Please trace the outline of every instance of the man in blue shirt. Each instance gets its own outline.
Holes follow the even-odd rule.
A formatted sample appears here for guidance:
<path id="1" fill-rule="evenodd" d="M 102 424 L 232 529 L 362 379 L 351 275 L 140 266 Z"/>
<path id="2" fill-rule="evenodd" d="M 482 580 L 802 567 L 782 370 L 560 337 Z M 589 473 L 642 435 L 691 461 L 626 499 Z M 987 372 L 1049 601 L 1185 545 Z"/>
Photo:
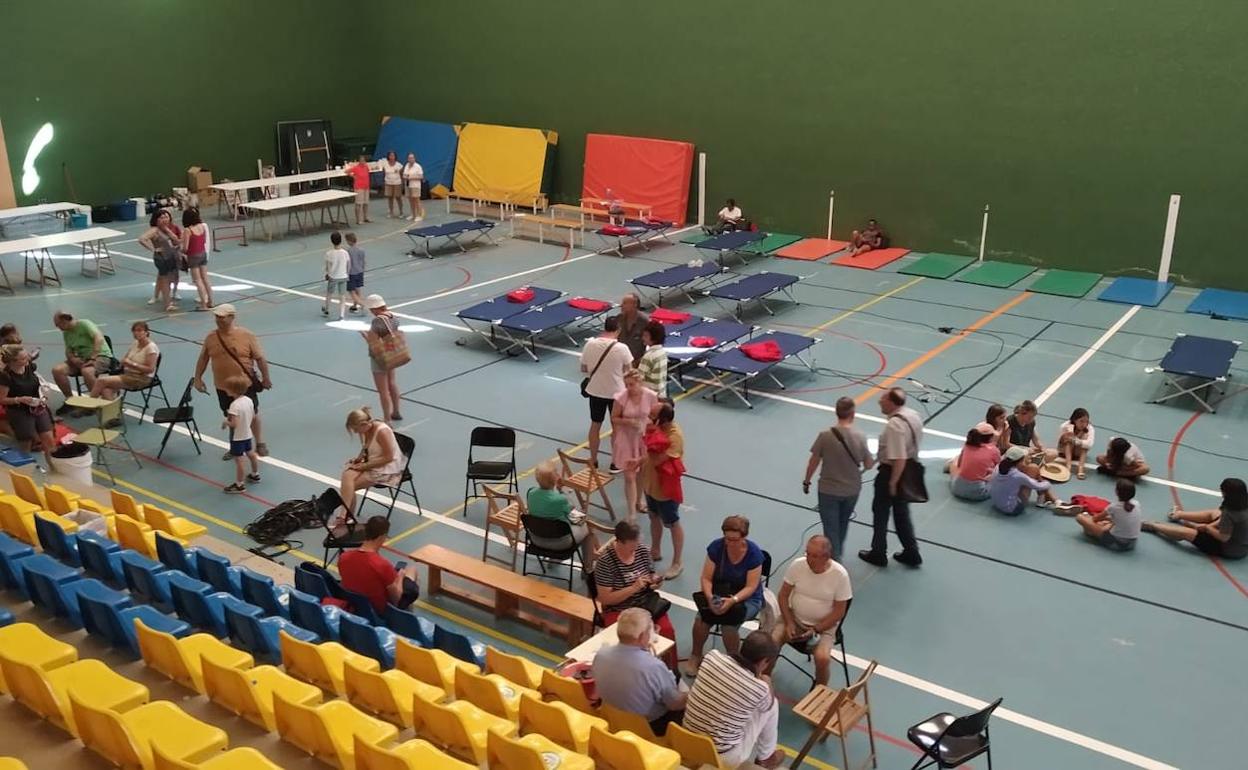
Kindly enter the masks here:
<path id="1" fill-rule="evenodd" d="M 679 721 L 688 695 L 679 689 L 672 670 L 650 651 L 655 629 L 649 612 L 641 608 L 630 608 L 623 611 L 616 624 L 620 644 L 602 648 L 593 659 L 592 672 L 598 694 L 605 703 L 621 710 L 639 714 L 646 718 L 657 735 L 664 735 L 668 722 Z"/>

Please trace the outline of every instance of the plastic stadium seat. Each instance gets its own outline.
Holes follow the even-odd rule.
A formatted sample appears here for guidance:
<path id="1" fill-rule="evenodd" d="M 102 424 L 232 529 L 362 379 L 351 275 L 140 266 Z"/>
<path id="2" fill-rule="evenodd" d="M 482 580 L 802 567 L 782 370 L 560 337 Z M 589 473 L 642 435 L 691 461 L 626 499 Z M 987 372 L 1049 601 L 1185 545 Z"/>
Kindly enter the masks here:
<path id="1" fill-rule="evenodd" d="M 588 751 L 590 728 L 596 726 L 604 730 L 609 729 L 605 719 L 589 715 L 559 701 L 545 702 L 529 693 L 521 694 L 519 712 L 519 730 L 521 734 L 537 733 L 546 736 L 565 748 L 584 754 Z"/>
<path id="2" fill-rule="evenodd" d="M 202 671 L 202 661 L 207 659 L 229 668 L 248 669 L 254 666 L 254 660 L 250 654 L 233 648 L 211 635 L 202 633 L 190 635 L 180 638 L 154 630 L 140 620 L 135 625 L 142 657 L 147 666 L 163 674 L 182 686 L 201 694 L 205 693 Z"/>
<path id="3" fill-rule="evenodd" d="M 29 503 L 14 495 L 0 494 L 0 528 L 10 535 L 30 545 L 37 545 L 37 537 L 33 522 L 35 511 L 40 510 L 39 506 Z"/>
<path id="4" fill-rule="evenodd" d="M 159 747 L 153 747 L 154 762 L 153 770 L 282 770 L 279 766 L 270 761 L 261 753 L 255 749 L 247 747 L 236 748 L 214 756 L 210 759 L 197 763 L 191 763 L 169 757 L 163 754 Z"/>
<path id="5" fill-rule="evenodd" d="M 16 758 L 8 757 L 0 757 L 0 770 L 29 770 L 26 764 Z"/>
<path id="6" fill-rule="evenodd" d="M 485 645 L 466 636 L 449 630 L 441 626 L 435 626 L 433 646 L 463 661 L 474 664 L 479 668 L 484 666 L 485 658 Z"/>
<path id="7" fill-rule="evenodd" d="M 80 495 L 56 484 L 45 484 L 43 491 L 47 506 L 47 510 L 62 516 L 66 515 L 79 508 Z"/>
<path id="8" fill-rule="evenodd" d="M 393 670 L 378 672 L 353 660 L 346 660 L 344 668 L 344 680 L 347 699 L 362 710 L 401 728 L 413 727 L 413 700 L 418 694 L 428 700 L 439 702 L 445 699 L 446 693 L 439 688 L 420 681 L 401 671 Z"/>
<path id="9" fill-rule="evenodd" d="M 94 708 L 80 700 L 75 690 L 71 689 L 69 695 L 80 739 L 87 748 L 99 754 L 114 764 L 126 768 L 152 768 L 154 763 L 152 752 L 153 743 L 158 743 L 165 754 L 173 759 L 188 760 L 224 750 L 228 744 L 227 734 L 218 728 L 195 719 L 168 701 L 153 702 L 125 712 Z"/>
<path id="10" fill-rule="evenodd" d="M 150 559 L 156 559 L 155 538 L 154 530 L 144 522 L 119 513 L 112 518 L 116 529 L 117 542 L 124 548 L 134 551 Z"/>
<path id="11" fill-rule="evenodd" d="M 170 570 L 178 570 L 189 576 L 198 576 L 197 554 L 199 549 L 194 547 L 186 547 L 176 539 L 158 531 L 155 535 L 156 548 L 158 560 Z"/>
<path id="12" fill-rule="evenodd" d="M 173 608 L 169 585 L 170 573 L 161 563 L 131 550 L 123 550 L 121 557 L 122 570 L 126 586 L 134 600 L 139 603 L 151 604 L 164 612 L 172 612 Z"/>
<path id="13" fill-rule="evenodd" d="M 22 560 L 34 555 L 34 551 L 32 547 L 6 534 L 0 534 L 0 587 L 18 592 L 22 597 L 26 597 L 25 581 L 20 564 Z"/>
<path id="14" fill-rule="evenodd" d="M 461 669 L 456 672 L 455 689 L 456 698 L 467 700 L 490 714 L 513 721 L 518 720 L 519 700 L 522 693 L 530 694 L 534 697 L 541 697 L 537 691 L 524 688 L 496 674 L 480 674 Z"/>
<path id="15" fill-rule="evenodd" d="M 496 731 L 508 736 L 516 736 L 517 726 L 508 720 L 492 715 L 465 701 L 459 700 L 446 704 L 437 704 L 418 696 L 414 700 L 413 720 L 417 733 L 448 753 L 476 765 L 485 764 L 487 757 L 487 733 Z"/>
<path id="16" fill-rule="evenodd" d="M 38 539 L 43 551 L 52 556 L 63 563 L 75 567 L 80 567 L 81 563 L 77 547 L 77 536 L 66 531 L 66 527 L 62 526 L 62 520 L 54 514 L 44 511 L 37 511 L 35 517 L 34 522 Z"/>
<path id="17" fill-rule="evenodd" d="M 339 619 L 339 637 L 343 645 L 352 651 L 375 660 L 384 669 L 394 668 L 396 636 L 393 631 L 383 626 L 372 626 L 364 620 L 349 613 L 345 613 Z"/>
<path id="18" fill-rule="evenodd" d="M 298 626 L 314 633 L 320 638 L 327 641 L 337 641 L 341 616 L 343 612 L 341 608 L 331 605 L 322 605 L 315 596 L 292 588 L 287 595 L 291 621 Z"/>
<path id="19" fill-rule="evenodd" d="M 138 504 L 132 496 L 113 488 L 110 492 L 110 501 L 115 514 L 127 516 L 138 521 L 146 522 L 145 510 L 145 506 Z"/>
<path id="20" fill-rule="evenodd" d="M 15 622 L 15 617 L 12 612 L 4 608 L 0 608 L 0 627 L 8 626 Z"/>
<path id="21" fill-rule="evenodd" d="M 172 602 L 175 610 L 179 617 L 194 626 L 222 638 L 228 636 L 229 628 L 226 622 L 224 609 L 226 601 L 238 601 L 235 597 L 226 592 L 214 591 L 208 583 L 192 578 L 183 573 L 174 571 L 170 573 L 168 580 Z M 254 614 L 263 614 L 259 607 L 253 607 Z"/>
<path id="22" fill-rule="evenodd" d="M 29 476 L 10 469 L 9 476 L 16 496 L 25 501 L 43 509 L 47 507 L 46 499 L 33 479 Z"/>
<path id="23" fill-rule="evenodd" d="M 139 658 L 141 652 L 135 624 L 135 620 L 142 620 L 149 628 L 178 638 L 191 632 L 189 623 L 165 615 L 149 605 L 132 606 L 128 595 L 114 590 L 93 579 L 86 579 L 75 585 L 83 624 L 90 634 L 101 637 L 133 659 Z"/>
<path id="24" fill-rule="evenodd" d="M 302 639 L 287 633 L 280 633 L 281 658 L 283 666 L 288 673 L 298 679 L 340 696 L 346 693 L 344 668 L 346 660 L 351 659 L 364 669 L 375 671 L 379 670 L 379 665 L 375 660 L 353 652 L 337 642 L 324 642 L 317 644 L 314 639 Z"/>
<path id="25" fill-rule="evenodd" d="M 709 767 L 715 770 L 727 770 L 721 762 L 713 741 L 709 736 L 687 730 L 676 722 L 670 722 L 667 727 L 665 738 L 669 747 L 680 755 L 683 766 L 691 768 Z"/>
<path id="26" fill-rule="evenodd" d="M 77 542 L 79 556 L 86 573 L 111 585 L 124 585 L 124 576 L 121 566 L 121 547 L 115 542 L 99 534 L 87 531 L 78 533 Z"/>
<path id="27" fill-rule="evenodd" d="M 676 770 L 680 765 L 680 755 L 674 751 L 644 740 L 628 731 L 612 734 L 598 727 L 592 727 L 590 735 L 589 754 L 600 770 Z"/>
<path id="28" fill-rule="evenodd" d="M 425 740 L 417 738 L 392 747 L 384 748 L 357 741 L 356 746 L 356 770 L 476 770 L 475 766 L 452 758 Z"/>
<path id="29" fill-rule="evenodd" d="M 208 583 L 214 590 L 228 593 L 236 597 L 242 598 L 240 568 L 231 565 L 228 559 L 206 549 L 201 548 L 196 556 L 200 579 Z"/>
<path id="30" fill-rule="evenodd" d="M 82 576 L 78 570 L 60 563 L 46 554 L 37 554 L 21 561 L 27 592 L 34 604 L 58 616 L 73 620 L 79 616 L 76 595 L 68 589 L 70 585 L 81 580 Z"/>
<path id="31" fill-rule="evenodd" d="M 364 595 L 345 588 L 339 585 L 337 590 L 349 604 L 350 612 L 362 618 L 370 624 L 377 626 L 384 626 L 384 622 L 370 601 Z"/>
<path id="32" fill-rule="evenodd" d="M 486 647 L 485 668 L 487 673 L 497 674 L 524 687 L 536 689 L 540 686 L 543 667 L 519 656 L 504 653 L 492 647 Z"/>
<path id="33" fill-rule="evenodd" d="M 532 734 L 517 739 L 506 737 L 495 732 L 490 732 L 487 737 L 488 762 L 490 770 L 544 770 L 551 765 L 562 770 L 594 770 L 595 764 L 589 757 L 569 750 L 538 734 Z"/>
<path id="34" fill-rule="evenodd" d="M 259 659 L 269 662 L 277 662 L 280 658 L 279 634 L 283 631 L 300 641 L 312 642 L 316 640 L 315 635 L 279 617 L 260 617 L 260 609 L 237 598 L 231 597 L 223 601 L 225 619 L 228 626 L 230 639 L 235 645 L 251 653 Z"/>
<path id="35" fill-rule="evenodd" d="M 127 711 L 147 703 L 150 697 L 148 688 L 116 673 L 99 659 L 85 659 L 46 671 L 38 667 L 17 662 L 0 653 L 0 666 L 4 672 L 4 678 L 13 697 L 33 712 L 73 735 L 78 735 L 67 693 L 72 685 L 76 697 L 95 708 Z"/>
<path id="36" fill-rule="evenodd" d="M 435 623 L 410 611 L 401 609 L 393 605 L 388 605 L 384 618 L 386 625 L 398 635 L 407 637 L 415 641 L 422 647 L 432 647 Z"/>
<path id="37" fill-rule="evenodd" d="M 6 657 L 20 663 L 48 670 L 69 664 L 79 659 L 77 649 L 71 645 L 56 640 L 31 623 L 15 623 L 0 628 L 0 648 Z M 2 675 L 0 675 L 0 693 L 8 692 L 7 686 Z"/>
<path id="38" fill-rule="evenodd" d="M 274 715 L 273 694 L 280 691 L 287 701 L 304 705 L 316 705 L 323 701 L 323 693 L 319 688 L 297 680 L 275 666 L 264 665 L 244 670 L 219 665 L 209 658 L 202 661 L 203 680 L 208 698 L 233 713 L 271 732 L 276 731 L 276 720 Z"/>
<path id="39" fill-rule="evenodd" d="M 480 672 L 470 664 L 456 659 L 441 650 L 422 648 L 401 637 L 396 639 L 395 667 L 419 680 L 438 687 L 449 693 L 454 691 L 456 671 L 461 668 L 474 673 Z"/>
<path id="40" fill-rule="evenodd" d="M 345 701 L 333 701 L 316 706 L 306 706 L 287 701 L 281 693 L 275 693 L 274 701 L 277 730 L 281 738 L 323 762 L 350 770 L 356 768 L 354 759 L 356 740 L 373 744 L 387 743 L 397 737 L 398 729 L 390 724 L 366 715 Z"/>
<path id="41" fill-rule="evenodd" d="M 661 745 L 665 745 L 665 741 L 654 733 L 649 721 L 639 714 L 614 707 L 604 702 L 599 707 L 600 714 L 607 720 L 610 731 L 617 733 L 627 731 L 647 741 Z"/>
<path id="42" fill-rule="evenodd" d="M 307 561 L 301 563 L 295 568 L 294 581 L 297 589 L 320 599 L 330 596 L 346 598 L 341 594 L 337 579 L 318 563 Z"/>
<path id="43" fill-rule="evenodd" d="M 165 533 L 179 539 L 186 541 L 192 540 L 207 533 L 207 527 L 182 517 L 176 516 L 158 507 L 151 505 L 144 505 L 145 516 L 144 521 L 156 531 Z"/>
<path id="44" fill-rule="evenodd" d="M 241 595 L 243 600 L 261 608 L 265 616 L 276 616 L 289 619 L 289 614 L 287 594 L 288 590 L 285 586 L 279 588 L 271 578 L 245 567 L 239 567 Z"/>

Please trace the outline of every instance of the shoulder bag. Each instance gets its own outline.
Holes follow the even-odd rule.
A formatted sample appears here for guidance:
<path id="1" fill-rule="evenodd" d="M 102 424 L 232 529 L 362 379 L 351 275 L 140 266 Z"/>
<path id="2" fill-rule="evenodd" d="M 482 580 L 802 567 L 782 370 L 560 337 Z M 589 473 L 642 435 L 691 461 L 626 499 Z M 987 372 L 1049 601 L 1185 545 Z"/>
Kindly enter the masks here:
<path id="1" fill-rule="evenodd" d="M 389 314 L 378 316 L 386 326 L 388 333 L 385 337 L 374 334 L 368 335 L 369 355 L 379 367 L 386 371 L 392 370 L 411 362 L 411 356 L 403 332 L 394 325 Z"/>
<path id="2" fill-rule="evenodd" d="M 250 380 L 253 389 L 257 392 L 264 390 L 262 381 L 257 375 L 253 368 L 248 368 L 228 345 L 224 337 L 218 329 L 216 334 L 223 350 L 230 356 Z"/>
<path id="3" fill-rule="evenodd" d="M 581 395 L 586 398 L 591 397 L 586 388 L 591 380 L 603 363 L 608 355 L 616 344 L 621 344 L 614 340 L 606 349 L 600 357 L 588 376 L 583 379 L 580 386 Z"/>
<path id="4" fill-rule="evenodd" d="M 926 503 L 929 499 L 925 481 L 925 470 L 923 464 L 917 460 L 918 440 L 914 430 L 908 419 L 897 417 L 903 420 L 910 432 L 915 449 L 915 457 L 907 458 L 898 486 L 897 496 L 908 503 Z M 895 418 L 890 417 L 890 421 Z"/>

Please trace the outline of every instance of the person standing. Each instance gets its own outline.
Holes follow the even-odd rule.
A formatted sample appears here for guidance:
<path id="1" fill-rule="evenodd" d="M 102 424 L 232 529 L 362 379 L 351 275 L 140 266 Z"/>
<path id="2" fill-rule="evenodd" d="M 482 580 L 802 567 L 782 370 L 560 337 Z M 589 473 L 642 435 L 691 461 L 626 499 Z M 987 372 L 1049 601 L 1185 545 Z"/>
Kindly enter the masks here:
<path id="1" fill-rule="evenodd" d="M 349 256 L 347 287 L 352 299 L 352 304 L 349 309 L 353 313 L 359 313 L 363 303 L 361 290 L 364 285 L 364 279 L 366 255 L 363 249 L 358 246 L 356 233 L 348 231 L 344 235 L 346 243 L 345 249 Z"/>
<path id="2" fill-rule="evenodd" d="M 197 290 L 198 300 L 195 311 L 204 311 L 213 308 L 212 290 L 207 271 L 209 229 L 203 222 L 199 209 L 191 208 L 184 211 L 182 219 L 181 248 L 186 267 Z"/>
<path id="3" fill-rule="evenodd" d="M 232 399 L 226 413 L 222 428 L 229 428 L 229 452 L 235 464 L 235 481 L 223 488 L 223 492 L 230 494 L 239 494 L 247 492 L 244 480 L 253 483 L 260 483 L 259 459 L 254 446 L 251 425 L 255 415 L 253 402 L 245 395 L 250 385 L 249 379 L 242 376 L 231 376 L 222 383 L 223 389 Z M 245 473 L 245 458 L 250 464 L 250 473 Z"/>
<path id="4" fill-rule="evenodd" d="M 389 218 L 402 218 L 402 189 L 403 185 L 402 172 L 403 167 L 397 160 L 397 154 L 392 150 L 387 153 L 386 159 L 382 163 L 382 171 Z M 396 205 L 398 210 L 397 216 L 395 210 Z"/>
<path id="5" fill-rule="evenodd" d="M 424 212 L 421 200 L 424 175 L 423 167 L 418 163 L 415 153 L 408 152 L 407 161 L 402 170 L 402 178 L 407 191 L 411 213 L 411 221 L 422 221 L 424 217 Z"/>
<path id="6" fill-rule="evenodd" d="M 832 557 L 843 562 L 845 538 L 861 491 L 861 477 L 863 472 L 873 467 L 875 462 L 868 448 L 865 435 L 854 426 L 856 406 L 852 398 L 840 397 L 836 403 L 837 425 L 818 434 L 811 448 L 803 483 L 803 493 L 809 494 L 812 477 L 816 469 L 820 470 L 817 492 L 819 512 L 824 534 L 832 544 Z"/>
<path id="7" fill-rule="evenodd" d="M 642 384 L 642 376 L 636 369 L 629 369 L 624 376 L 625 388 L 615 396 L 611 414 L 612 427 L 611 444 L 613 463 L 621 470 L 625 480 L 627 514 L 630 518 L 645 510 L 640 503 L 638 482 L 643 460 L 646 454 L 643 436 L 653 410 L 659 403 L 657 395 Z"/>
<path id="8" fill-rule="evenodd" d="M 684 534 L 679 512 L 683 497 L 681 478 L 684 472 L 684 442 L 682 429 L 674 422 L 674 407 L 667 403 L 661 403 L 655 416 L 653 425 L 648 429 L 643 439 L 646 445 L 646 453 L 643 465 L 642 487 L 650 520 L 654 562 L 662 561 L 661 548 L 663 529 L 670 530 L 673 550 L 671 563 L 664 575 L 665 579 L 676 579 L 683 571 L 682 561 Z"/>
<path id="9" fill-rule="evenodd" d="M 640 311 L 640 304 L 638 296 L 632 292 L 623 296 L 620 303 L 620 312 L 617 317 L 619 321 L 619 341 L 626 345 L 632 355 L 633 365 L 637 364 L 645 353 L 646 344 L 643 338 L 643 332 L 649 320 L 646 314 Z"/>
<path id="10" fill-rule="evenodd" d="M 97 377 L 110 373 L 113 354 L 105 337 L 94 323 L 86 319 L 77 319 L 70 313 L 59 311 L 53 315 L 54 326 L 62 332 L 67 360 L 54 366 L 52 372 L 55 381 L 65 398 L 71 397 L 70 376 L 81 376 L 88 391 L 93 388 Z M 56 412 L 57 417 L 75 412 L 72 407 L 63 404 Z"/>
<path id="11" fill-rule="evenodd" d="M 884 391 L 879 398 L 879 406 L 887 421 L 879 439 L 879 469 L 875 478 L 872 508 L 874 529 L 871 548 L 859 551 L 859 558 L 878 567 L 887 567 L 887 540 L 890 514 L 894 522 L 902 550 L 892 555 L 895 560 L 907 566 L 918 567 L 922 561 L 914 531 L 908 500 L 901 494 L 900 481 L 908 460 L 917 459 L 924 424 L 916 411 L 906 405 L 906 393 L 902 388 L 894 387 Z"/>
<path id="12" fill-rule="evenodd" d="M 325 253 L 324 274 L 326 282 L 325 302 L 322 307 L 322 315 L 328 317 L 330 313 L 331 298 L 337 297 L 339 321 L 344 320 L 346 311 L 346 295 L 350 257 L 349 253 L 342 248 L 342 236 L 337 230 L 330 235 L 331 249 Z"/>
<path id="13" fill-rule="evenodd" d="M 361 155 L 357 162 L 349 166 L 345 169 L 352 178 L 355 197 L 354 207 L 356 224 L 371 223 L 368 214 L 371 178 L 371 173 L 366 156 Z"/>
<path id="14" fill-rule="evenodd" d="M 582 385 L 582 393 L 589 401 L 590 422 L 587 443 L 591 463 L 597 467 L 601 438 L 601 426 L 613 404 L 615 395 L 625 389 L 624 374 L 632 368 L 632 355 L 628 348 L 619 341 L 619 316 L 607 317 L 602 334 L 586 342 L 581 354 L 580 369 L 586 376 Z M 617 468 L 613 461 L 611 468 L 614 472 Z"/>
<path id="15" fill-rule="evenodd" d="M 249 380 L 250 386 L 244 393 L 252 402 L 254 409 L 251 425 L 256 451 L 261 457 L 270 453 L 263 440 L 258 393 L 272 388 L 268 363 L 260 343 L 252 332 L 236 324 L 236 309 L 232 304 L 226 303 L 212 308 L 216 329 L 205 337 L 194 373 L 193 385 L 199 392 L 208 393 L 203 376 L 210 363 L 219 406 L 223 414 L 227 414 L 233 399 L 222 387 L 228 378 L 241 375 Z M 227 451 L 222 460 L 232 460 L 232 455 Z"/>
<path id="16" fill-rule="evenodd" d="M 397 382 L 397 367 L 386 369 L 383 362 L 379 362 L 370 352 L 370 364 L 373 378 L 379 397 L 383 416 L 394 424 L 403 419 L 399 410 L 400 394 Z M 380 294 L 369 294 L 364 301 L 365 306 L 373 316 L 368 332 L 360 332 L 366 341 L 374 344 L 395 333 L 400 333 L 393 315 L 387 307 L 385 299 Z"/>
<path id="17" fill-rule="evenodd" d="M 668 354 L 663 344 L 666 337 L 666 331 L 660 322 L 649 320 L 643 331 L 644 352 L 637 364 L 638 370 L 642 376 L 643 384 L 661 399 L 667 398 L 668 370 Z"/>
<path id="18" fill-rule="evenodd" d="M 152 253 L 157 275 L 153 297 L 147 304 L 163 304 L 166 312 L 176 311 L 176 293 L 179 280 L 179 264 L 181 257 L 180 245 L 182 238 L 181 230 L 173 224 L 171 215 L 168 209 L 159 209 L 151 215 L 149 229 L 138 238 L 137 242 Z"/>

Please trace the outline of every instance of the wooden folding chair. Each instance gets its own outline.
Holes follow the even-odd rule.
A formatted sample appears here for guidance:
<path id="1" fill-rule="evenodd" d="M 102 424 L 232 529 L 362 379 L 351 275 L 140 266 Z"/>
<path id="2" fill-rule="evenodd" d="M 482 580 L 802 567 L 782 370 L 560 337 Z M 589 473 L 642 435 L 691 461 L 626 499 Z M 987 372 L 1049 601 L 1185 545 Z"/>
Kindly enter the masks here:
<path id="1" fill-rule="evenodd" d="M 869 764 L 873 767 L 878 767 L 868 688 L 868 682 L 878 663 L 872 660 L 853 685 L 840 690 L 833 690 L 823 685 L 815 687 L 793 707 L 793 713 L 811 724 L 814 728 L 810 736 L 789 767 L 798 768 L 817 742 L 825 741 L 830 734 L 836 736 L 841 744 L 843 770 L 851 770 L 847 752 L 846 741 L 853 728 L 865 717 L 870 745 L 870 756 L 855 770 L 861 770 Z"/>
<path id="2" fill-rule="evenodd" d="M 558 483 L 560 487 L 572 490 L 577 499 L 580 510 L 589 513 L 591 507 L 596 507 L 606 511 L 613 522 L 616 518 L 612 504 L 606 492 L 606 487 L 614 480 L 614 476 L 593 466 L 588 458 L 575 457 L 559 449 L 558 454 L 562 468 L 563 476 Z M 593 503 L 594 493 L 598 493 L 603 503 Z M 574 471 L 572 466 L 581 466 L 580 470 Z"/>
<path id="3" fill-rule="evenodd" d="M 527 508 L 522 497 L 487 485 L 484 489 L 487 505 L 487 514 L 483 540 L 482 560 L 487 561 L 491 559 L 506 563 L 506 559 L 489 555 L 490 534 L 491 525 L 502 531 L 508 542 L 511 550 L 510 568 L 514 571 L 518 554 L 518 544 L 521 537 L 521 516 L 527 514 Z"/>

